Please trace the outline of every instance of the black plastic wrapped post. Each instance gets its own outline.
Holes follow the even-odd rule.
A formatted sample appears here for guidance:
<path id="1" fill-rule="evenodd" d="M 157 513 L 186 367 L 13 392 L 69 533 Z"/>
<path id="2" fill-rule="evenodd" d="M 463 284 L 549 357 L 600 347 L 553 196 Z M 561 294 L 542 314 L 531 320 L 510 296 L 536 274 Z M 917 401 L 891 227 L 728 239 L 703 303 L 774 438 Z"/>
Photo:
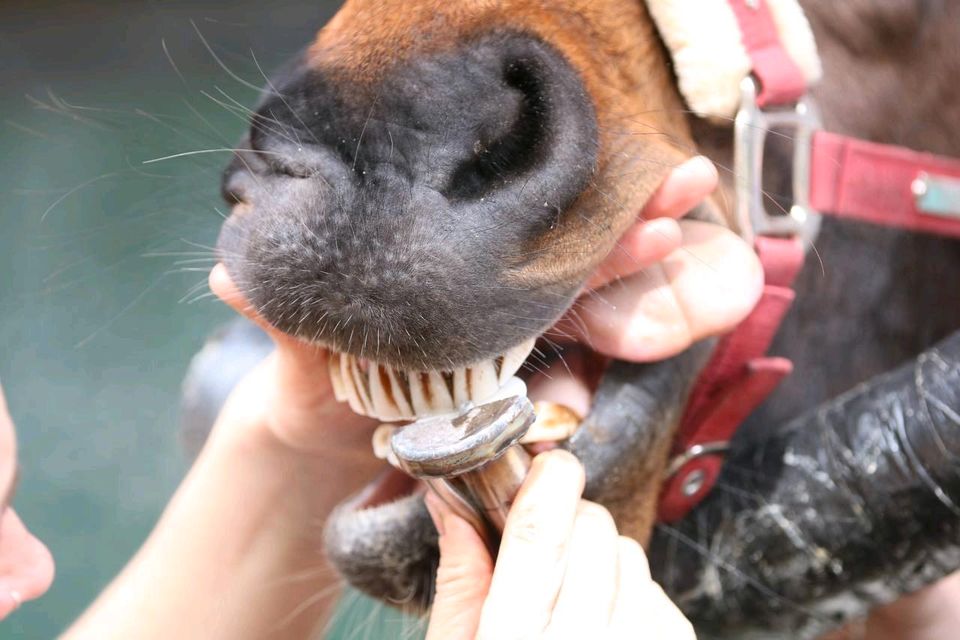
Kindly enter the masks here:
<path id="1" fill-rule="evenodd" d="M 653 574 L 696 625 L 700 638 L 808 638 L 866 612 L 871 606 L 891 601 L 960 568 L 960 331 L 905 366 L 862 385 L 758 440 L 740 444 L 727 461 L 718 484 L 708 499 L 676 526 L 659 526 L 650 552 Z"/>

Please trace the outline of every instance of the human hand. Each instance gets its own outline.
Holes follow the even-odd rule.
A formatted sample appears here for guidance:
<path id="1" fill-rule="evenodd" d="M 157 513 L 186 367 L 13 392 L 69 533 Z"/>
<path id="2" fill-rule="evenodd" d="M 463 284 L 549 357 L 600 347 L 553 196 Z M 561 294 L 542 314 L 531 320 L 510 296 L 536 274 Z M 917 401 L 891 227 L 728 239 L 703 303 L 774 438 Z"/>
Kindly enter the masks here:
<path id="1" fill-rule="evenodd" d="M 584 484 L 584 470 L 575 457 L 559 450 L 538 455 L 508 515 L 496 567 L 478 533 L 434 494 L 429 494 L 426 501 L 439 533 L 440 556 L 436 592 L 426 640 L 446 640 L 530 638 L 655 638 L 659 640 L 687 640 L 695 637 L 692 627 L 650 576 L 645 554 L 637 542 L 619 535 L 611 515 L 601 505 L 580 499 Z"/>
<path id="2" fill-rule="evenodd" d="M 718 179 L 715 167 L 707 158 L 698 155 L 673 168 L 645 206 L 636 223 L 626 231 L 615 248 L 590 279 L 585 293 L 574 308 L 580 321 L 568 314 L 559 326 L 603 354 L 628 361 L 653 361 L 675 355 L 697 340 L 729 331 L 752 310 L 762 290 L 763 272 L 754 250 L 730 230 L 716 224 L 692 220 L 678 220 L 707 198 L 716 188 Z"/>
<path id="3" fill-rule="evenodd" d="M 261 429 L 295 451 L 320 454 L 356 455 L 359 463 L 370 460 L 370 439 L 378 421 L 354 413 L 347 404 L 335 400 L 327 365 L 328 351 L 320 345 L 313 345 L 281 332 L 265 321 L 244 298 L 232 280 L 223 264 L 218 264 L 211 272 L 209 282 L 211 290 L 223 301 L 266 331 L 276 345 L 275 351 L 250 375 L 246 377 L 232 394 L 217 423 L 240 423 L 254 429 Z"/>
<path id="4" fill-rule="evenodd" d="M 658 360 L 675 355 L 702 338 L 728 332 L 752 310 L 763 289 L 763 271 L 754 250 L 736 234 L 717 224 L 679 219 L 707 198 L 717 187 L 718 177 L 713 164 L 706 158 L 696 156 L 673 168 L 640 214 L 636 223 L 625 232 L 617 246 L 593 274 L 583 293 L 570 310 L 547 335 L 562 348 L 563 362 L 545 369 L 527 381 L 531 397 L 558 402 L 585 416 L 592 405 L 592 389 L 602 368 L 594 365 L 605 357 L 637 362 Z"/>
<path id="5" fill-rule="evenodd" d="M 14 426 L 8 412 L 2 388 L 0 386 L 0 621 L 8 616 L 24 602 L 40 597 L 50 588 L 54 575 L 54 565 L 52 556 L 42 542 L 30 533 L 10 506 L 16 481 L 16 443 Z"/>
<path id="6" fill-rule="evenodd" d="M 335 400 L 327 373 L 326 350 L 299 342 L 270 328 L 250 308 L 221 265 L 210 274 L 210 288 L 223 300 L 268 331 L 277 346 L 273 353 L 238 383 L 227 400 L 203 448 L 144 546 L 98 599 L 64 635 L 65 639 L 191 637 L 201 628 L 206 638 L 312 637 L 334 607 L 342 581 L 324 557 L 323 530 L 327 516 L 344 497 L 359 490 L 381 471 L 381 462 L 371 455 L 370 440 L 375 421 L 357 415 Z M 215 598 L 196 596 L 215 593 Z"/>

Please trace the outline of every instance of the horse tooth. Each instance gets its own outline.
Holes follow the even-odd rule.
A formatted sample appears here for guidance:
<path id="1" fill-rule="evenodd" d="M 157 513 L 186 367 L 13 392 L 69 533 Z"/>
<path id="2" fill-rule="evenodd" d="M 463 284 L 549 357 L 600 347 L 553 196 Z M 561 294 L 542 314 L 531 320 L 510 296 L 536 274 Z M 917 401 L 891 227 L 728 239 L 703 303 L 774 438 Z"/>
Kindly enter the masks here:
<path id="1" fill-rule="evenodd" d="M 512 376 L 505 384 L 501 385 L 497 392 L 486 401 L 491 402 L 498 400 L 516 396 L 527 397 L 527 388 L 525 382 L 516 376 Z"/>
<path id="2" fill-rule="evenodd" d="M 379 459 L 385 460 L 393 466 L 399 468 L 399 463 L 392 449 L 391 443 L 391 439 L 398 427 L 390 424 L 381 424 L 375 430 L 372 437 L 372 446 L 375 457 Z"/>
<path id="3" fill-rule="evenodd" d="M 497 373 L 495 363 L 491 360 L 487 360 L 468 368 L 468 379 L 470 398 L 472 402 L 479 403 L 484 401 L 498 390 L 499 386 Z"/>
<path id="4" fill-rule="evenodd" d="M 352 358 L 347 354 L 341 354 L 340 361 L 340 369 L 341 379 L 344 385 L 344 390 L 347 402 L 353 411 L 358 414 L 365 415 L 363 407 L 360 401 L 355 381 L 351 372 L 351 362 Z"/>
<path id="5" fill-rule="evenodd" d="M 532 351 L 536 342 L 536 338 L 532 338 L 510 349 L 503 354 L 502 361 L 499 372 L 499 383 L 503 384 L 513 376 L 518 371 Z"/>
<path id="6" fill-rule="evenodd" d="M 454 401 L 448 384 L 441 372 L 432 371 L 428 373 L 431 392 L 431 405 L 435 413 L 443 413 L 453 411 L 455 407 Z"/>
<path id="7" fill-rule="evenodd" d="M 340 364 L 341 354 L 330 352 L 328 358 L 328 367 L 329 375 L 335 398 L 338 402 L 343 402 L 347 400 L 347 392 L 341 374 Z"/>
<path id="8" fill-rule="evenodd" d="M 525 444 L 540 442 L 553 442 L 565 440 L 572 436 L 580 425 L 582 418 L 574 411 L 568 407 L 558 403 L 546 401 L 536 401 L 534 405 L 536 419 L 519 442 Z"/>
<path id="9" fill-rule="evenodd" d="M 454 376 L 455 374 L 453 370 L 448 371 L 443 371 L 439 372 L 443 382 L 452 401 L 456 404 L 455 401 Z"/>
<path id="10" fill-rule="evenodd" d="M 409 379 L 400 372 L 392 367 L 385 367 L 389 383 L 392 396 L 400 414 L 400 417 L 406 419 L 416 417 L 412 404 Z"/>
<path id="11" fill-rule="evenodd" d="M 351 364 L 350 371 L 354 381 L 358 397 L 363 409 L 360 413 L 364 415 L 373 415 L 374 413 L 368 386 L 369 380 L 361 370 L 359 362 L 357 358 L 351 358 Z"/>
<path id="12" fill-rule="evenodd" d="M 391 448 L 390 440 L 396 428 L 393 424 L 380 424 L 373 433 L 371 441 L 374 456 L 379 459 L 386 459 L 387 455 Z"/>
<path id="13" fill-rule="evenodd" d="M 407 376 L 409 383 L 410 392 L 414 412 L 418 417 L 432 414 L 432 404 L 430 396 L 430 389 L 429 376 L 426 372 L 408 371 Z"/>
<path id="14" fill-rule="evenodd" d="M 456 407 L 461 407 L 470 401 L 470 395 L 467 378 L 467 368 L 458 368 L 453 373 L 453 399 Z"/>
<path id="15" fill-rule="evenodd" d="M 368 374 L 370 397 L 375 417 L 382 420 L 397 420 L 404 417 L 396 402 L 388 375 L 385 366 L 377 363 L 371 362 L 369 367 Z"/>
<path id="16" fill-rule="evenodd" d="M 447 413 L 454 409 L 453 400 L 445 383 L 440 373 L 432 372 L 411 371 L 407 373 L 410 384 L 412 403 L 415 414 L 419 417 Z"/>

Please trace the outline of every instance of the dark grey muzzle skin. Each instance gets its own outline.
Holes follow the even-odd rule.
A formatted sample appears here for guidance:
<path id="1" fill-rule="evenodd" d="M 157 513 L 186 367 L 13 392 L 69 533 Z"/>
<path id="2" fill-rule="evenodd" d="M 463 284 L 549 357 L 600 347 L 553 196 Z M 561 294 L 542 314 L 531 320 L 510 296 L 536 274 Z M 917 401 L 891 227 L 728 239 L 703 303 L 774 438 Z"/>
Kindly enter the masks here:
<path id="1" fill-rule="evenodd" d="M 231 276 L 264 318 L 285 332 L 332 346 L 336 350 L 411 369 L 451 368 L 492 357 L 543 331 L 569 306 L 587 273 L 561 278 L 544 275 L 542 239 L 557 227 L 588 185 L 596 169 L 598 133 L 593 104 L 576 72 L 556 50 L 532 36 L 509 32 L 491 34 L 463 44 L 456 50 L 396 65 L 370 88 L 353 83 L 340 86 L 318 61 L 293 65 L 264 95 L 247 138 L 223 177 L 223 192 L 228 201 L 247 205 L 224 224 L 217 246 Z"/>

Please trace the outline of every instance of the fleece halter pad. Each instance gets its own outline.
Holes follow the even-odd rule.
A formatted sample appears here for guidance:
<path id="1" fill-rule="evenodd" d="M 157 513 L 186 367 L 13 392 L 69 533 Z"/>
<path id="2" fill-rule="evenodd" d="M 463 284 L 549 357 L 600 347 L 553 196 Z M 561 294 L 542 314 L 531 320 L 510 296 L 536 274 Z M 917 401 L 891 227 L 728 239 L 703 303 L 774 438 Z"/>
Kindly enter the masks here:
<path id="1" fill-rule="evenodd" d="M 809 22 L 796 0 L 647 0 L 646 4 L 671 55 L 680 91 L 689 106 L 698 116 L 716 119 L 728 119 L 734 117 L 741 103 L 740 83 L 753 72 L 762 77 L 764 68 L 773 69 L 772 73 L 783 77 L 783 52 L 787 54 L 786 64 L 792 64 L 800 75 L 791 82 L 801 93 L 820 79 L 822 73 L 820 60 Z M 762 30 L 744 32 L 741 26 L 744 20 L 772 20 L 777 37 L 771 43 L 748 41 Z M 787 102 L 782 97 L 767 95 L 768 100 L 773 103 Z M 758 101 L 762 106 L 766 101 L 762 91 Z"/>

